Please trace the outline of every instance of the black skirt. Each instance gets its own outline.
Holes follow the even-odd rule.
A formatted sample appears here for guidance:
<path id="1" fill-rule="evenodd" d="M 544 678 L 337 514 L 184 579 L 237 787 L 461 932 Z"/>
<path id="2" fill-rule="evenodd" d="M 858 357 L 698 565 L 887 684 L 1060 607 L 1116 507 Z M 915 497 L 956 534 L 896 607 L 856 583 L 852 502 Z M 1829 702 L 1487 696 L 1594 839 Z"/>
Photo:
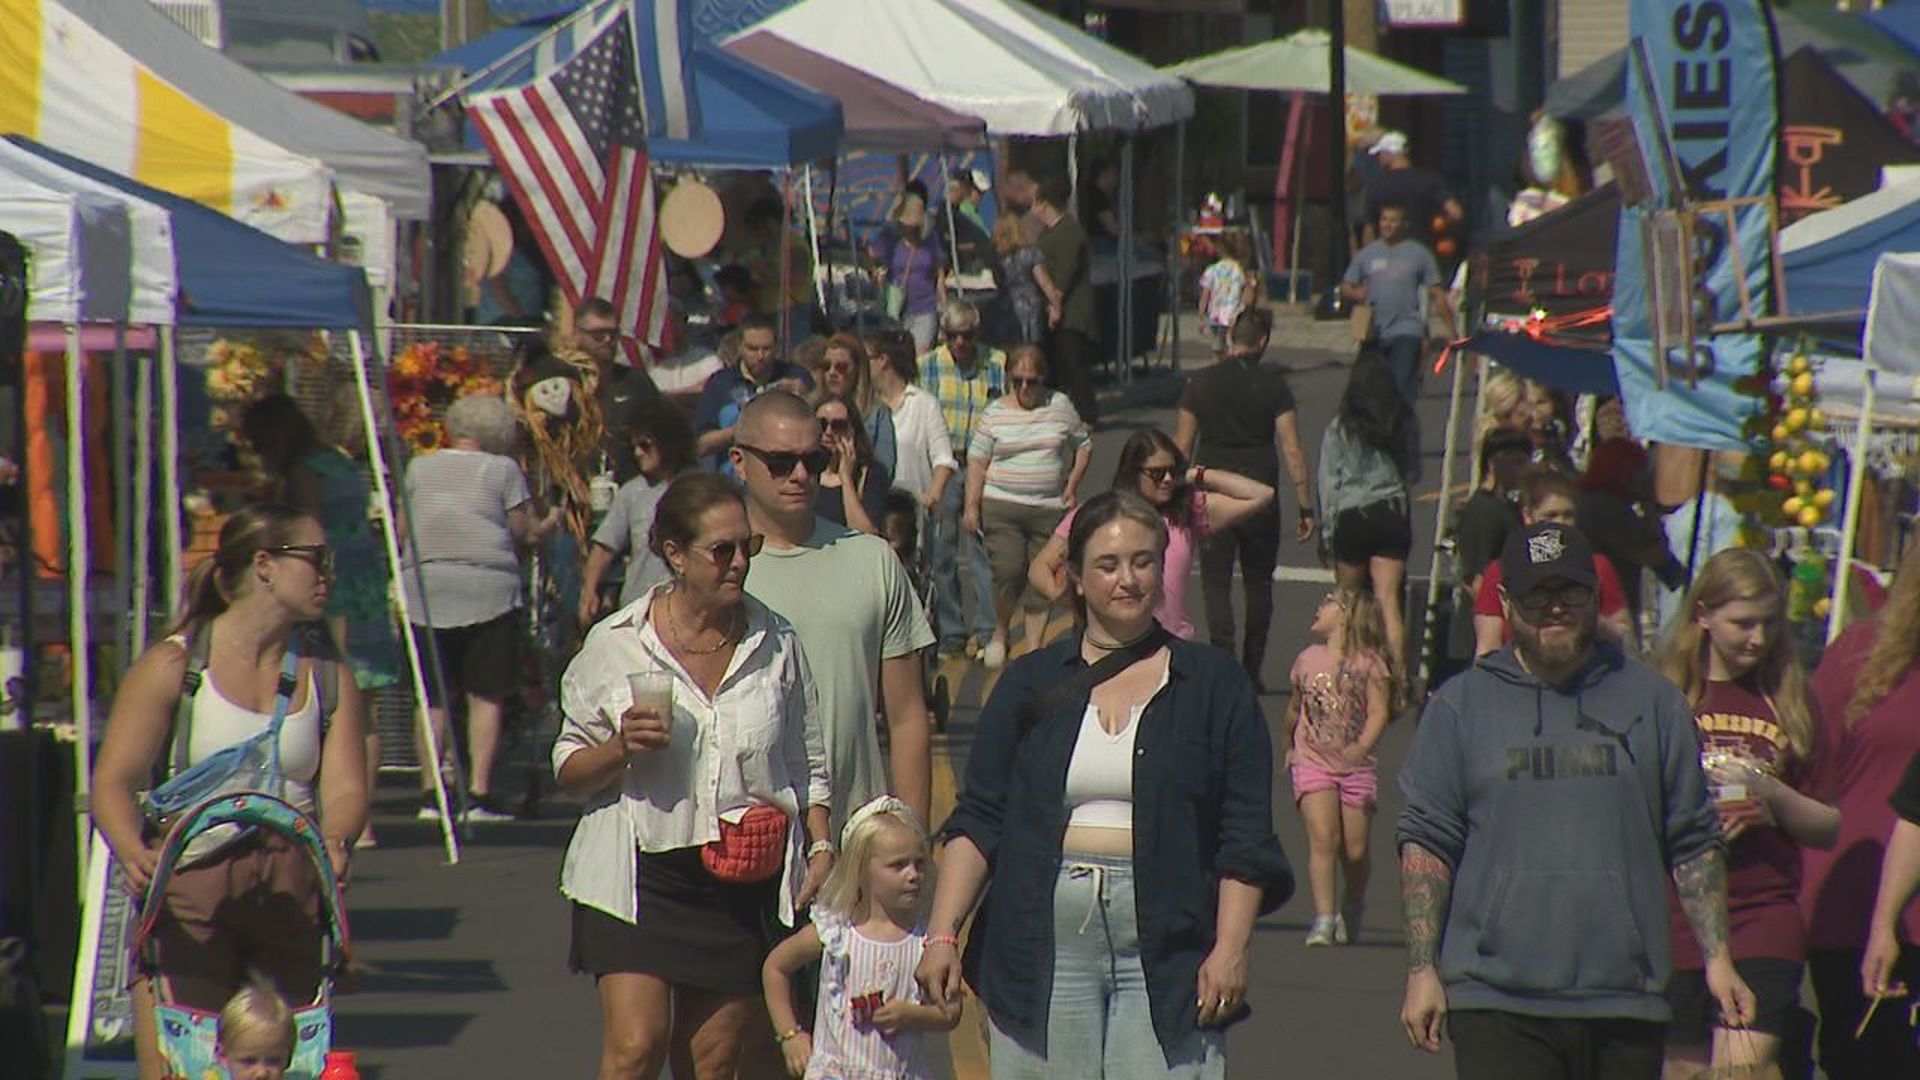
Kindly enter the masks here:
<path id="1" fill-rule="evenodd" d="M 647 974 L 673 985 L 727 995 L 758 994 L 761 989 L 761 967 L 776 937 L 779 877 L 757 884 L 732 884 L 715 879 L 702 865 L 698 847 L 637 855 L 637 920 L 634 924 L 577 903 L 573 905 L 570 969 L 598 976 L 620 973 Z"/>

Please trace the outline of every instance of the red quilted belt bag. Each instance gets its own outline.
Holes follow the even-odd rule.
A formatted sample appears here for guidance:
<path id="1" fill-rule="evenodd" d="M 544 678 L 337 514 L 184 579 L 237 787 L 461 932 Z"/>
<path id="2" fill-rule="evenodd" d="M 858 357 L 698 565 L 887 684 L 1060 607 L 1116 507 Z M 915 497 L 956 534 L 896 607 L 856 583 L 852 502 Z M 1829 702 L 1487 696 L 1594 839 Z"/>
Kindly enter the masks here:
<path id="1" fill-rule="evenodd" d="M 736 824 L 720 819 L 718 839 L 703 846 L 700 853 L 703 866 L 715 879 L 734 884 L 753 884 L 767 881 L 781 872 L 786 858 L 789 818 L 779 807 L 763 803 L 752 806 Z"/>

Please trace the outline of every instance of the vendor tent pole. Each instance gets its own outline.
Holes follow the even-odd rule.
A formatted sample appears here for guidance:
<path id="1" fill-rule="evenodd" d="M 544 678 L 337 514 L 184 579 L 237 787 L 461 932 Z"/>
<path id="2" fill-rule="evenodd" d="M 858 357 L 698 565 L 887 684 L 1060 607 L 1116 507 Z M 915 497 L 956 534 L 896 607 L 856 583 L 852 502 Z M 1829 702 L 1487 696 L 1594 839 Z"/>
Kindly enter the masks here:
<path id="1" fill-rule="evenodd" d="M 399 579 L 404 572 L 395 517 L 401 509 L 390 479 L 386 449 L 390 442 L 381 438 L 382 428 L 376 416 L 364 342 L 359 329 L 348 334 L 362 416 L 377 495 L 380 501 L 382 534 L 393 575 L 393 597 L 402 625 L 401 637 L 407 652 L 414 699 L 414 722 L 418 725 L 428 754 L 420 767 L 429 771 L 442 826 L 444 844 L 449 864 L 459 863 L 459 849 L 454 827 L 455 816 L 449 800 L 441 766 L 442 754 L 427 713 L 428 696 L 420 640 L 431 636 L 413 633 L 406 590 Z M 421 625 L 427 625 L 424 611 Z M 423 604 L 427 597 L 422 587 Z M 441 700 L 446 700 L 443 685 Z"/>
<path id="2" fill-rule="evenodd" d="M 1329 93 L 1328 104 L 1330 112 L 1329 169 L 1330 214 L 1329 282 L 1337 282 L 1345 269 L 1350 241 L 1345 197 L 1348 145 L 1346 134 L 1346 32 L 1344 0 L 1335 0 L 1329 5 Z"/>
<path id="3" fill-rule="evenodd" d="M 160 447 L 158 457 L 161 485 L 161 536 L 163 548 L 163 567 L 162 584 L 169 624 L 178 618 L 182 604 L 184 539 L 182 533 L 183 496 L 180 469 L 177 327 L 162 327 L 160 342 L 159 403 Z"/>
<path id="4" fill-rule="evenodd" d="M 1133 355 L 1133 303 L 1132 257 L 1135 147 L 1133 136 L 1123 136 L 1120 169 L 1120 190 L 1118 256 L 1119 290 L 1117 307 L 1120 323 L 1117 339 L 1119 350 L 1119 381 L 1123 386 L 1131 382 L 1131 363 Z"/>
<path id="5" fill-rule="evenodd" d="M 1181 313 L 1183 276 L 1186 264 L 1181 244 L 1186 224 L 1186 209 L 1184 201 L 1184 177 L 1187 122 L 1183 119 L 1175 125 L 1175 166 L 1173 180 L 1173 241 L 1169 247 L 1169 255 L 1172 265 L 1168 275 L 1169 293 L 1167 309 L 1170 318 L 1172 370 L 1177 375 L 1180 369 Z"/>
<path id="6" fill-rule="evenodd" d="M 66 568 L 71 667 L 70 713 L 74 728 L 75 802 L 77 849 L 77 887 L 84 890 L 92 836 L 88 808 L 90 793 L 91 712 L 90 627 L 88 622 L 89 530 L 85 461 L 83 360 L 78 325 L 70 323 L 65 327 L 66 343 L 65 401 L 66 421 L 66 477 L 68 564 Z"/>
<path id="7" fill-rule="evenodd" d="M 1434 536 L 1438 539 L 1445 539 L 1450 523 L 1461 406 L 1464 395 L 1466 357 L 1457 355 L 1454 359 L 1446 427 L 1443 442 L 1439 503 Z M 1422 631 L 1414 640 L 1422 643 L 1418 672 L 1418 685 L 1427 685 L 1433 673 L 1432 660 L 1435 650 L 1423 647 L 1431 633 L 1431 626 L 1442 591 L 1442 576 L 1440 572 L 1444 545 L 1436 542 L 1431 559 L 1426 602 L 1422 618 Z"/>
<path id="8" fill-rule="evenodd" d="M 782 187 L 783 215 L 779 238 L 775 253 L 779 260 L 779 346 L 782 355 L 790 355 L 793 346 L 791 318 L 791 275 L 790 240 L 793 221 L 793 174 L 790 166 L 785 173 Z"/>
<path id="9" fill-rule="evenodd" d="M 112 518 L 113 600 L 127 621 L 115 638 L 115 647 L 125 648 L 131 645 L 133 616 L 130 568 L 132 540 L 135 523 L 129 511 L 132 499 L 131 459 L 133 455 L 131 430 L 133 406 L 129 376 L 126 366 L 126 327 L 124 323 L 116 325 L 108 382 L 111 415 L 109 419 L 109 443 L 111 450 L 109 473 L 112 492 Z M 123 669 L 135 658 L 129 654 L 117 660 Z"/>
<path id="10" fill-rule="evenodd" d="M 153 362 L 144 357 L 135 368 L 134 435 L 134 468 L 132 510 L 132 591 L 130 600 L 131 648 L 127 661 L 137 658 L 147 645 L 150 627 L 152 579 L 151 568 L 153 454 Z"/>
<path id="11" fill-rule="evenodd" d="M 806 213 L 814 292 L 822 314 L 827 312 L 827 297 L 820 270 L 820 227 L 815 207 L 811 163 L 803 171 L 803 192 L 806 204 Z"/>
<path id="12" fill-rule="evenodd" d="M 957 227 L 955 210 L 950 201 L 945 203 L 945 216 L 947 227 L 948 250 L 952 274 L 957 279 L 961 271 L 957 247 Z M 946 200 L 951 189 L 951 177 L 948 158 L 943 152 L 939 157 L 942 179 L 942 200 Z"/>
<path id="13" fill-rule="evenodd" d="M 1849 581 L 1853 559 L 1853 550 L 1857 539 L 1864 487 L 1867 481 L 1868 440 L 1870 433 L 1876 394 L 1875 370 L 1870 366 L 1866 369 L 1857 439 L 1852 452 L 1841 535 L 1841 544 L 1833 581 L 1826 640 L 1831 643 L 1844 628 L 1850 590 Z"/>

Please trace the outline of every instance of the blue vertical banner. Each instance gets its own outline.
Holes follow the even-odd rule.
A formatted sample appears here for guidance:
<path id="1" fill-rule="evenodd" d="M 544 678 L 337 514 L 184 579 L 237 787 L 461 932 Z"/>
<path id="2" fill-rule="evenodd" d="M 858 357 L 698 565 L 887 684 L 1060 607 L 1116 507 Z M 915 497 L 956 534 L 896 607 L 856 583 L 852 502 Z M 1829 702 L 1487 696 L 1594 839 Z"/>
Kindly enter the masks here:
<path id="1" fill-rule="evenodd" d="M 1706 258 L 1705 304 L 1696 303 L 1696 344 L 1690 357 L 1677 347 L 1665 359 L 1668 380 L 1661 387 L 1653 340 L 1653 310 L 1643 253 L 1642 222 L 1656 210 L 1678 208 L 1681 204 L 1773 195 L 1778 134 L 1777 53 L 1772 22 L 1762 0 L 1631 0 L 1627 102 L 1655 197 L 1621 212 L 1613 296 L 1613 356 L 1632 431 L 1641 439 L 1707 449 L 1743 449 L 1748 443 L 1742 429 L 1764 402 L 1736 388 L 1736 381 L 1757 371 L 1766 345 L 1756 333 L 1707 336 L 1706 324 L 1738 321 L 1742 312 L 1734 248 L 1755 315 L 1772 314 L 1772 269 L 1769 254 L 1769 214 L 1765 204 L 1744 205 L 1733 215 L 1738 227 L 1729 234 L 1724 215 L 1707 215 L 1698 222 L 1699 248 Z"/>

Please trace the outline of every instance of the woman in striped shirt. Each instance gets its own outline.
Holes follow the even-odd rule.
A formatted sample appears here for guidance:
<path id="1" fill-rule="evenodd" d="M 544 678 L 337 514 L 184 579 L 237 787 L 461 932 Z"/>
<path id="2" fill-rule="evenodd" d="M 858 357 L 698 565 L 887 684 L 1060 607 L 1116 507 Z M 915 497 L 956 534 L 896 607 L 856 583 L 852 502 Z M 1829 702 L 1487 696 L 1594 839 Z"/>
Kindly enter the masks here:
<path id="1" fill-rule="evenodd" d="M 1046 357 L 1036 345 L 1015 347 L 1008 362 L 1008 384 L 1013 392 L 997 399 L 982 413 L 967 451 L 968 469 L 963 528 L 984 536 L 996 590 L 996 630 L 982 657 L 987 667 L 996 669 L 1006 661 L 1009 622 L 1016 604 L 1022 608 L 1028 649 L 1037 648 L 1051 602 L 1046 595 L 1027 588 L 1027 568 L 1050 538 L 1063 513 L 1073 507 L 1091 454 L 1089 431 L 1067 396 L 1046 387 Z"/>

